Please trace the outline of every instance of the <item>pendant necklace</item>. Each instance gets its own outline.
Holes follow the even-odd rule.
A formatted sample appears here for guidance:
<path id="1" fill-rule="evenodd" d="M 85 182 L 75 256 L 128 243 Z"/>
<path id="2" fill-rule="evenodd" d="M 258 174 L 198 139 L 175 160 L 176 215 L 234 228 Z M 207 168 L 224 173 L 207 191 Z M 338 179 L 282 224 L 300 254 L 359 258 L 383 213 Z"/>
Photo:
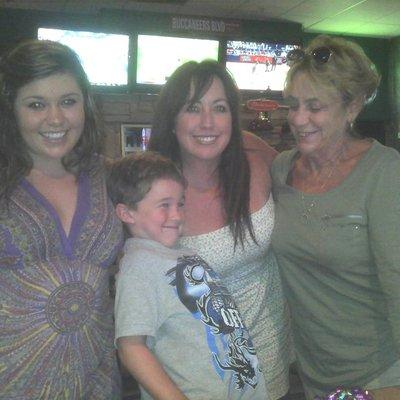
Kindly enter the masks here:
<path id="1" fill-rule="evenodd" d="M 344 144 L 338 152 L 334 160 L 329 162 L 331 164 L 330 168 L 322 182 L 317 188 L 317 192 L 314 194 L 320 194 L 324 193 L 324 189 L 328 183 L 331 179 L 335 170 L 339 163 L 339 161 L 345 152 L 345 146 Z M 302 212 L 302 217 L 304 221 L 308 222 L 311 216 L 316 205 L 315 196 L 309 201 L 305 198 L 305 193 L 301 191 Z M 327 214 L 321 218 L 326 222 L 331 217 Z"/>

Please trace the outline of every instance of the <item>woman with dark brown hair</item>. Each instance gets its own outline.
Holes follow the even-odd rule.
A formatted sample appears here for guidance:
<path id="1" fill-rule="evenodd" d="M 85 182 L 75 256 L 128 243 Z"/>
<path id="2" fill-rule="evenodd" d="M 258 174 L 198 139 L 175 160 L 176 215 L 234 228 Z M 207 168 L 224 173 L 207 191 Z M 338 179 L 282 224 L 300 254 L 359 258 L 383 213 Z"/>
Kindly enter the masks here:
<path id="1" fill-rule="evenodd" d="M 76 54 L 66 46 L 53 42 L 35 40 L 22 43 L 1 58 L 0 67 L 0 302 L 0 379 L 1 397 L 9 399 L 71 399 L 102 400 L 120 399 L 120 382 L 113 342 L 114 333 L 109 286 L 110 267 L 122 242 L 122 230 L 107 196 L 102 161 L 98 154 L 100 139 L 95 110 L 88 80 Z"/>
<path id="2" fill-rule="evenodd" d="M 160 96 L 150 141 L 150 149 L 157 151 L 177 162 L 181 167 L 188 184 L 185 194 L 185 206 L 186 220 L 181 244 L 197 251 L 220 275 L 224 283 L 232 293 L 252 337 L 266 382 L 270 400 L 274 400 L 284 395 L 288 388 L 288 365 L 290 361 L 288 313 L 282 294 L 281 285 L 276 263 L 268 248 L 274 221 L 274 206 L 270 191 L 271 182 L 269 174 L 269 168 L 276 152 L 260 139 L 250 134 L 241 132 L 239 121 L 239 100 L 237 87 L 229 74 L 218 62 L 204 61 L 200 63 L 189 62 L 178 68 L 165 85 Z"/>

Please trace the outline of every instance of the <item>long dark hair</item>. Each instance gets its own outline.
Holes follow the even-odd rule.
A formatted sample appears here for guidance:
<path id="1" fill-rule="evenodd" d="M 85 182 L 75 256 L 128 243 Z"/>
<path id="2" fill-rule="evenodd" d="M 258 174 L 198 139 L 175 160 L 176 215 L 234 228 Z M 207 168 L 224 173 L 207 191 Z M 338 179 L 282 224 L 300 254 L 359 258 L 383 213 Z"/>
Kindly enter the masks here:
<path id="1" fill-rule="evenodd" d="M 100 150 L 101 136 L 98 127 L 98 118 L 95 104 L 90 92 L 90 84 L 76 53 L 68 47 L 57 42 L 33 40 L 29 40 L 20 44 L 3 56 L 0 61 L 0 196 L 0 200 L 7 199 L 22 177 L 26 176 L 30 171 L 33 164 L 25 143 L 19 131 L 14 109 L 14 105 L 19 89 L 37 79 L 45 78 L 58 73 L 69 73 L 74 77 L 83 94 L 85 118 L 84 130 L 72 153 L 65 157 L 62 161 L 65 168 L 77 175 L 84 170 L 89 170 L 94 154 Z"/>
<path id="2" fill-rule="evenodd" d="M 236 84 L 225 68 L 217 62 L 209 60 L 199 63 L 192 61 L 185 63 L 172 74 L 162 89 L 155 112 L 152 134 L 150 140 L 149 148 L 162 154 L 182 165 L 180 147 L 174 131 L 177 114 L 186 103 L 195 103 L 207 92 L 215 77 L 219 78 L 223 85 L 232 116 L 232 125 L 231 138 L 227 146 L 222 153 L 218 168 L 219 183 L 223 198 L 223 205 L 227 224 L 230 228 L 236 246 L 238 241 L 243 245 L 247 229 L 251 237 L 256 242 L 249 210 L 250 192 L 250 171 L 248 161 L 245 153 L 239 119 L 239 94 Z M 193 87 L 193 96 L 189 97 Z"/>

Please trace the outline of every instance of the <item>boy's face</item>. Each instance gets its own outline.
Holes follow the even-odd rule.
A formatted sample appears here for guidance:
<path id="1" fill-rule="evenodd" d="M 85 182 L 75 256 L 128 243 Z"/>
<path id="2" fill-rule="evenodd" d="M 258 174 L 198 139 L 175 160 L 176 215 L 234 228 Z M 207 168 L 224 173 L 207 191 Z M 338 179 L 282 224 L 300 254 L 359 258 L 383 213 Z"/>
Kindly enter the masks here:
<path id="1" fill-rule="evenodd" d="M 133 221 L 130 225 L 130 230 L 134 237 L 154 240 L 168 247 L 174 246 L 180 236 L 184 219 L 183 215 L 184 199 L 184 187 L 179 183 L 170 179 L 161 179 L 153 182 L 151 189 L 141 201 L 137 205 L 136 210 L 132 209 L 129 210 Z"/>

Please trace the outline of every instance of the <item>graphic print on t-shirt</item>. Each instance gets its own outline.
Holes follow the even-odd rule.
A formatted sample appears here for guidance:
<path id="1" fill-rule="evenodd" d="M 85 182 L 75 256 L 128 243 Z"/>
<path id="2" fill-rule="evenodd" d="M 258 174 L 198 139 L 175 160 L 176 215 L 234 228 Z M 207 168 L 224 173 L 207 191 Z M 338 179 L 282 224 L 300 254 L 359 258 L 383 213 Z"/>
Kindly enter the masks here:
<path id="1" fill-rule="evenodd" d="M 205 325 L 207 334 L 207 341 L 213 357 L 213 362 L 216 372 L 223 378 L 225 371 L 233 373 L 235 387 L 240 390 L 246 387 L 256 388 L 258 381 L 258 375 L 260 371 L 256 354 L 252 341 L 243 323 L 240 315 L 232 297 L 215 272 L 202 258 L 196 255 L 179 257 L 176 266 L 167 272 L 167 276 L 170 280 L 169 285 L 176 287 L 176 292 L 181 302 L 192 314 L 196 319 L 200 319 Z M 220 343 L 216 344 L 218 338 Z"/>

